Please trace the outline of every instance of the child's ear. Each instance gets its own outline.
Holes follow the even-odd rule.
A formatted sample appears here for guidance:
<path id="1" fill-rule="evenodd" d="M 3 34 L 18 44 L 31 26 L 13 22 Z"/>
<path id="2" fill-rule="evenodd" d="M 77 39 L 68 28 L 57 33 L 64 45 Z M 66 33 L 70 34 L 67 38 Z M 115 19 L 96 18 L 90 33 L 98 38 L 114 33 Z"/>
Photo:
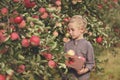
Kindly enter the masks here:
<path id="1" fill-rule="evenodd" d="M 84 33 L 85 32 L 85 28 L 80 28 L 81 33 Z"/>

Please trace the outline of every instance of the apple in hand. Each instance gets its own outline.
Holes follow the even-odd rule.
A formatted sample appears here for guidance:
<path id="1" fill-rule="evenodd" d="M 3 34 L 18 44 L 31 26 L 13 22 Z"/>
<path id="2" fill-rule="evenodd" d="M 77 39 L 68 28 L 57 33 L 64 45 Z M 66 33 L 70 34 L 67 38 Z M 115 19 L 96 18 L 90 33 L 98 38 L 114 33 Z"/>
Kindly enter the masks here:
<path id="1" fill-rule="evenodd" d="M 75 52 L 73 50 L 69 50 L 67 53 L 68 55 L 73 56 L 75 55 Z"/>

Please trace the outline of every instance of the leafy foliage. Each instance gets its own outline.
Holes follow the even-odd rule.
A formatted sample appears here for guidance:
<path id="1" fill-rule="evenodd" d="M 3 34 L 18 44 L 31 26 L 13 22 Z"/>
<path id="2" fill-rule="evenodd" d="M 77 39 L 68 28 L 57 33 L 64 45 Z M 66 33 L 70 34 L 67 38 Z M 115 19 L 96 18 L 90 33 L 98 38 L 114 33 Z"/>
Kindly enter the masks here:
<path id="1" fill-rule="evenodd" d="M 24 80 L 28 79 L 31 80 L 61 80 L 61 78 L 62 74 L 66 74 L 67 73 L 67 69 L 64 63 L 64 61 L 65 61 L 63 48 L 64 42 L 68 42 L 69 38 L 67 34 L 67 24 L 71 16 L 78 14 L 82 15 L 87 18 L 88 22 L 87 30 L 85 35 L 88 40 L 92 42 L 95 47 L 102 46 L 109 47 L 118 42 L 119 42 L 120 33 L 119 22 L 120 21 L 118 17 L 119 16 L 120 2 L 116 0 L 111 1 L 105 0 L 96 0 L 98 1 L 92 0 L 39 0 L 2 0 L 0 3 L 0 73 L 6 75 L 8 80 L 12 79 L 17 80 Z M 100 42 L 97 41 L 98 36 L 102 38 Z"/>

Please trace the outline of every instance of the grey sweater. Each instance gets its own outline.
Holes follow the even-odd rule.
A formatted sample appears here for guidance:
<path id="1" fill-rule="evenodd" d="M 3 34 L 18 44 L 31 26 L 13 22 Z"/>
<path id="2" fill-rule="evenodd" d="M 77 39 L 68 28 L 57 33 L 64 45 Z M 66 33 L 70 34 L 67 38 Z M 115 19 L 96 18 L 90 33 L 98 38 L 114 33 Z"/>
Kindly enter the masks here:
<path id="1" fill-rule="evenodd" d="M 78 40 L 72 40 L 66 43 L 65 42 L 64 49 L 66 53 L 68 50 L 73 50 L 75 53 L 75 55 L 84 57 L 86 59 L 85 68 L 86 66 L 89 70 L 90 71 L 82 75 L 79 75 L 75 72 L 77 71 L 71 70 L 70 69 L 70 73 L 73 73 L 73 77 L 77 78 L 79 80 L 88 80 L 89 78 L 90 72 L 92 69 L 95 63 L 94 58 L 94 51 L 92 46 L 90 42 L 85 39 L 82 39 Z"/>

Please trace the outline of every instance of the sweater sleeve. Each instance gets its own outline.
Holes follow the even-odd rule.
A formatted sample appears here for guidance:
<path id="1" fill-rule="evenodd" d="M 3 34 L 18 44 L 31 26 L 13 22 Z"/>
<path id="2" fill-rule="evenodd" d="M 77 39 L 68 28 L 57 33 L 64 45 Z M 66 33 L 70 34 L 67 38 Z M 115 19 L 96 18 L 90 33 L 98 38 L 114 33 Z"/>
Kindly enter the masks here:
<path id="1" fill-rule="evenodd" d="M 92 46 L 91 43 L 89 43 L 87 49 L 87 54 L 86 67 L 91 71 L 94 66 L 95 62 L 94 57 L 94 51 Z"/>

